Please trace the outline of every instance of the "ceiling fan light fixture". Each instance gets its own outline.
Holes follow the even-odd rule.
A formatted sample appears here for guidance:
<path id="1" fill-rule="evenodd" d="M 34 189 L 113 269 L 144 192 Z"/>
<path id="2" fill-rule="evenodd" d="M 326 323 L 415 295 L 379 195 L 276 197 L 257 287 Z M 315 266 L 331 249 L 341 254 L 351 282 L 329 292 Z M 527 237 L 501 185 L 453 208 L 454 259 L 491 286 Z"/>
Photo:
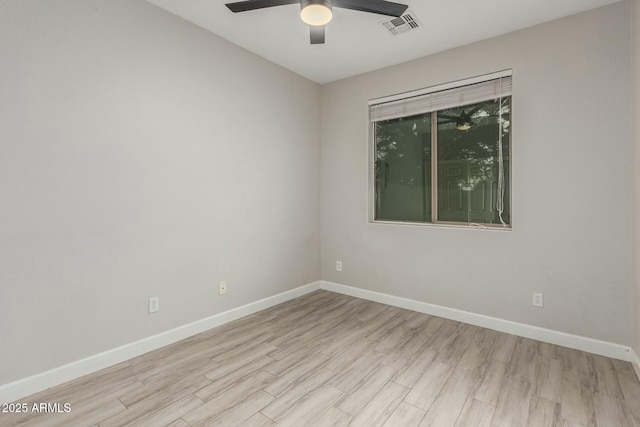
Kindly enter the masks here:
<path id="1" fill-rule="evenodd" d="M 465 123 L 460 123 L 456 125 L 457 130 L 464 131 L 466 131 L 470 129 L 471 128 L 471 124 L 467 122 L 463 122 Z"/>
<path id="2" fill-rule="evenodd" d="M 329 2 L 320 0 L 308 0 L 301 2 L 301 10 L 300 14 L 302 21 L 311 26 L 324 26 L 332 20 L 332 10 Z"/>

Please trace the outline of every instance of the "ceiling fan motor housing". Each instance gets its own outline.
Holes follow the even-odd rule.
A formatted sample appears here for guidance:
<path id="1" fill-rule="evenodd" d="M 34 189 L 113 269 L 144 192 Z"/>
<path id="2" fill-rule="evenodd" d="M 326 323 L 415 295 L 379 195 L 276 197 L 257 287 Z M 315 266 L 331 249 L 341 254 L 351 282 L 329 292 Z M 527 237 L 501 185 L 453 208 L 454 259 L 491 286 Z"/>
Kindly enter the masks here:
<path id="1" fill-rule="evenodd" d="M 300 4 L 301 6 L 301 10 L 310 5 L 319 5 L 324 6 L 332 10 L 332 6 L 333 2 L 332 0 L 301 0 Z"/>
<path id="2" fill-rule="evenodd" d="M 322 28 L 331 21 L 333 16 L 332 11 L 332 6 L 333 0 L 301 0 L 301 10 L 300 14 L 302 21 L 314 28 Z"/>

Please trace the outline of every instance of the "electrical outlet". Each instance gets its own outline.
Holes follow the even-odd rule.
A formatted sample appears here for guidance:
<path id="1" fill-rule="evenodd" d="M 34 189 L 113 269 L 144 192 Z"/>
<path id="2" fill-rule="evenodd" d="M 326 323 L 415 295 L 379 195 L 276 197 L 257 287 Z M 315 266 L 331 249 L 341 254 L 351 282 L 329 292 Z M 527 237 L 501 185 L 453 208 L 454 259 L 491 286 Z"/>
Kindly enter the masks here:
<path id="1" fill-rule="evenodd" d="M 342 270 L 342 261 L 338 261 L 340 260 L 336 261 L 336 271 L 341 272 Z"/>
<path id="2" fill-rule="evenodd" d="M 533 293 L 533 306 L 539 307 L 543 307 L 544 305 L 544 301 L 543 294 L 541 293 Z"/>
<path id="3" fill-rule="evenodd" d="M 159 297 L 153 297 L 149 298 L 149 314 L 154 313 L 159 311 Z"/>
<path id="4" fill-rule="evenodd" d="M 226 294 L 227 290 L 227 282 L 225 281 L 221 281 L 219 284 L 219 294 L 222 295 Z"/>

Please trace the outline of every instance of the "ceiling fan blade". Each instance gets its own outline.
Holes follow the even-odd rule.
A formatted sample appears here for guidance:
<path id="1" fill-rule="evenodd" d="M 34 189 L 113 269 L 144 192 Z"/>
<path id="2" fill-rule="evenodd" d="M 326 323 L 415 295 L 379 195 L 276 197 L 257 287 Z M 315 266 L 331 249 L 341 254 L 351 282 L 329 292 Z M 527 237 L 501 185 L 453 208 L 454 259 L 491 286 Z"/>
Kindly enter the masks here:
<path id="1" fill-rule="evenodd" d="M 373 13 L 390 16 L 399 17 L 405 12 L 408 7 L 407 5 L 381 0 L 333 0 L 333 6 L 348 9 Z"/>
<path id="2" fill-rule="evenodd" d="M 300 3 L 300 0 L 247 0 L 243 1 L 231 3 L 227 3 L 226 6 L 234 13 L 266 8 L 284 5 Z"/>
<path id="3" fill-rule="evenodd" d="M 486 105 L 482 104 L 472 109 L 468 112 L 464 113 L 468 116 L 471 116 L 477 112 L 485 106 Z"/>
<path id="4" fill-rule="evenodd" d="M 325 26 L 309 26 L 310 30 L 310 43 L 313 44 L 324 44 L 325 42 Z"/>

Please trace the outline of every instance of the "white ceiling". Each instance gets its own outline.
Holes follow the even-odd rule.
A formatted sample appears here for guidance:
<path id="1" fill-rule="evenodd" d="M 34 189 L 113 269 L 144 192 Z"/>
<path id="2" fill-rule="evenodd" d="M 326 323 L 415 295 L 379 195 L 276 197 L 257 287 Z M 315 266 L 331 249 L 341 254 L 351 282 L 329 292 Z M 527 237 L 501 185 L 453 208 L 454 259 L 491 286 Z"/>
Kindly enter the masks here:
<path id="1" fill-rule="evenodd" d="M 420 29 L 393 36 L 379 24 L 389 17 L 334 7 L 334 18 L 326 27 L 326 42 L 322 45 L 309 45 L 309 28 L 299 18 L 300 7 L 294 4 L 234 14 L 225 7 L 226 0 L 147 0 L 152 3 L 216 34 L 256 54 L 321 84 L 389 66 L 459 46 L 464 45 L 616 2 L 621 0 L 420 0 L 394 1 L 406 4 L 423 25 Z"/>

